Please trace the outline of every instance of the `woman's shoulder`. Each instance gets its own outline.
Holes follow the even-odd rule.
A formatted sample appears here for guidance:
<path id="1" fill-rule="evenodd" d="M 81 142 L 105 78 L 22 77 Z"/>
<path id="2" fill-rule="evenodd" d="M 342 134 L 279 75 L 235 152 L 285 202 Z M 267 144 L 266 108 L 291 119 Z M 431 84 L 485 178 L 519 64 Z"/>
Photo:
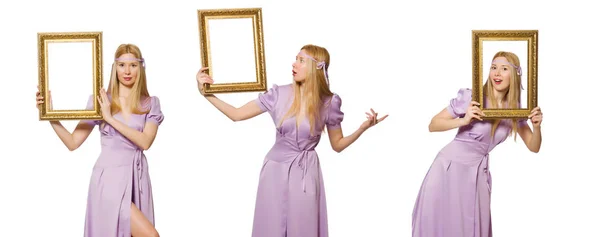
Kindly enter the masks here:
<path id="1" fill-rule="evenodd" d="M 274 84 L 272 85 L 272 89 L 278 90 L 281 91 L 290 91 L 294 88 L 293 87 L 292 83 L 289 83 L 285 84 Z"/>
<path id="2" fill-rule="evenodd" d="M 154 95 L 149 95 L 151 96 L 141 96 L 139 100 L 142 104 L 148 103 L 152 103 L 153 104 L 159 102 L 160 102 L 160 100 L 158 96 Z"/>
<path id="3" fill-rule="evenodd" d="M 461 88 L 457 91 L 456 98 L 458 99 L 467 100 L 471 100 L 472 98 L 472 93 L 473 93 L 471 88 Z"/>
<path id="4" fill-rule="evenodd" d="M 289 95 L 293 93 L 293 86 L 290 82 L 289 84 L 272 84 L 271 88 L 267 89 L 263 94 L 270 94 L 275 97 L 279 99 L 281 95 Z"/>
<path id="5" fill-rule="evenodd" d="M 325 108 L 336 107 L 340 107 L 341 105 L 342 100 L 340 96 L 336 93 L 332 92 L 332 94 L 324 97 L 321 99 L 323 104 Z"/>

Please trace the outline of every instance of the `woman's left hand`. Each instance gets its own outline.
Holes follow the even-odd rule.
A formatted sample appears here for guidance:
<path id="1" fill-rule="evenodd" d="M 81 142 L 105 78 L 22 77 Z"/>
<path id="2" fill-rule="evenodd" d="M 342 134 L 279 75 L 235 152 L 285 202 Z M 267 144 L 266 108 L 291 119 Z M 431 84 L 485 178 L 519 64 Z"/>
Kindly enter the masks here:
<path id="1" fill-rule="evenodd" d="M 100 90 L 100 94 L 97 99 L 98 99 L 99 103 L 100 103 L 102 116 L 105 121 L 110 120 L 108 119 L 112 118 L 111 109 L 111 104 L 109 100 L 105 90 L 103 88 Z"/>
<path id="2" fill-rule="evenodd" d="M 531 121 L 533 125 L 535 128 L 539 128 L 542 122 L 543 118 L 543 114 L 540 108 L 538 107 L 537 107 L 532 110 L 530 115 L 528 117 Z"/>
<path id="3" fill-rule="evenodd" d="M 377 116 L 379 115 L 372 109 L 371 108 L 371 113 L 366 112 L 367 118 L 367 120 L 361 124 L 360 128 L 364 130 L 366 130 L 371 127 L 386 119 L 389 116 L 387 115 L 386 115 L 378 119 Z"/>

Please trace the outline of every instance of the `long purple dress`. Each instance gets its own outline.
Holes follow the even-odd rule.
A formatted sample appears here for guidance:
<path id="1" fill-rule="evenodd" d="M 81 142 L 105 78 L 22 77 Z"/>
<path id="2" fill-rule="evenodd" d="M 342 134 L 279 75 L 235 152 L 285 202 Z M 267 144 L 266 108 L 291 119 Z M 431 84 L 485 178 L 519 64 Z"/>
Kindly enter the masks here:
<path id="1" fill-rule="evenodd" d="M 84 237 L 131 237 L 130 225 L 131 203 L 134 203 L 150 222 L 154 225 L 154 214 L 152 192 L 147 161 L 142 149 L 121 134 L 107 123 L 99 128 L 101 135 L 101 152 L 93 168 L 89 186 Z M 164 118 L 161 111 L 159 99 L 153 95 L 150 99 L 150 111 L 146 114 L 139 115 L 135 114 L 130 115 L 129 122 L 125 120 L 121 113 L 113 115 L 116 119 L 141 132 L 148 121 L 160 125 Z M 85 121 L 89 124 L 101 125 L 102 120 L 96 121 Z M 93 108 L 93 101 L 91 96 L 87 106 L 88 110 Z"/>
<path id="2" fill-rule="evenodd" d="M 279 126 L 281 120 L 290 107 L 293 100 L 294 94 L 292 84 L 280 86 L 274 85 L 269 91 L 260 94 L 256 101 L 263 111 L 268 111 L 271 116 L 276 127 L 275 133 L 276 137 L 275 144 L 265 157 L 259 180 L 252 236 L 257 237 L 328 237 L 327 213 L 325 193 L 322 175 L 318 157 L 315 148 L 319 142 L 324 126 L 331 130 L 339 128 L 344 115 L 340 110 L 341 100 L 338 94 L 326 99 L 321 111 L 321 119 L 317 122 L 314 135 L 309 134 L 310 126 L 307 119 L 303 119 L 297 129 L 295 117 L 288 118 Z"/>
<path id="3" fill-rule="evenodd" d="M 460 127 L 454 139 L 439 152 L 424 179 L 417 198 L 413 213 L 412 237 L 492 237 L 490 208 L 491 176 L 488 167 L 489 152 L 496 146 L 505 141 L 512 130 L 512 120 L 503 120 L 497 128 L 492 141 L 491 134 L 492 123 L 488 121 L 476 121 L 466 126 Z M 464 116 L 472 99 L 472 90 L 463 88 L 459 90 L 457 97 L 452 99 L 447 109 L 455 118 Z M 526 125 L 526 120 L 519 120 L 518 127 Z"/>

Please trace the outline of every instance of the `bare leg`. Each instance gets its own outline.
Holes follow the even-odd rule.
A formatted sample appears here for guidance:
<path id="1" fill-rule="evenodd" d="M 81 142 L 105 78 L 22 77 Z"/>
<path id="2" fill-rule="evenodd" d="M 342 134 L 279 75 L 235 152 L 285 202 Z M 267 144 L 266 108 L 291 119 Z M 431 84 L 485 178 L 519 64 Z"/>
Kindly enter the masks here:
<path id="1" fill-rule="evenodd" d="M 133 237 L 159 237 L 158 233 L 154 227 L 147 219 L 143 214 L 135 205 L 136 204 L 131 203 L 131 233 Z"/>

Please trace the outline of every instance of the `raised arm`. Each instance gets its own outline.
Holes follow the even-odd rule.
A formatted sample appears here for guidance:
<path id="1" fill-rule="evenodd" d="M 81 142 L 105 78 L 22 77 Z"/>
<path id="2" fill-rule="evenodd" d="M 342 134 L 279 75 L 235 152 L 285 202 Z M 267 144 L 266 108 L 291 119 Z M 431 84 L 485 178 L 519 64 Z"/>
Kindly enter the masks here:
<path id="1" fill-rule="evenodd" d="M 237 108 L 223 101 L 214 95 L 205 95 L 205 97 L 209 102 L 226 116 L 234 122 L 246 120 L 254 117 L 263 113 L 260 107 L 256 104 L 254 100 L 247 103 L 241 107 Z"/>
<path id="2" fill-rule="evenodd" d="M 85 141 L 89 136 L 93 130 L 94 126 L 84 121 L 79 122 L 79 123 L 71 134 L 59 121 L 49 121 L 53 129 L 63 143 L 69 150 L 69 151 L 73 151 L 80 147 Z"/>
<path id="3" fill-rule="evenodd" d="M 449 106 L 443 109 L 433 117 L 429 125 L 429 132 L 438 132 L 450 130 L 459 127 L 467 125 L 474 119 L 481 120 L 484 115 L 478 106 L 481 104 L 471 100 L 471 90 L 463 88 L 459 90 L 457 97 L 452 99 Z"/>
<path id="4" fill-rule="evenodd" d="M 537 108 L 533 109 L 530 115 L 529 114 L 529 119 L 531 119 L 533 126 L 533 132 L 525 120 L 519 121 L 518 132 L 519 136 L 520 136 L 527 147 L 531 152 L 538 153 L 541 147 L 542 140 L 541 129 L 541 124 L 543 117 L 541 110 L 538 106 Z"/>
<path id="5" fill-rule="evenodd" d="M 371 109 L 371 114 L 367 113 L 367 119 L 358 129 L 348 136 L 344 137 L 343 132 L 341 127 L 341 123 L 343 120 L 344 114 L 341 110 L 341 106 L 342 102 L 340 97 L 338 95 L 334 95 L 329 106 L 326 122 L 330 142 L 333 150 L 339 153 L 343 151 L 357 140 L 366 130 L 384 120 L 389 116 L 387 114 L 379 119 L 377 119 L 378 114 Z"/>
<path id="6" fill-rule="evenodd" d="M 247 103 L 241 107 L 237 108 L 223 101 L 214 95 L 208 95 L 204 93 L 203 84 L 210 84 L 214 83 L 213 79 L 208 75 L 204 72 L 209 68 L 206 67 L 201 69 L 200 69 L 196 76 L 199 92 L 215 107 L 226 116 L 234 122 L 246 120 L 254 117 L 263 113 L 264 112 L 261 108 L 255 101 L 251 101 Z"/>
<path id="7" fill-rule="evenodd" d="M 60 121 L 50 121 L 51 126 L 59 138 L 67 148 L 71 151 L 73 151 L 80 147 L 92 132 L 95 125 L 95 121 L 80 121 L 72 133 L 67 130 L 61 123 Z M 44 98 L 39 91 L 36 94 L 37 106 L 40 110 L 40 104 L 44 103 Z M 91 96 L 88 102 L 87 107 L 93 106 L 93 101 Z M 50 103 L 50 109 L 52 106 L 51 94 L 49 99 Z"/>

